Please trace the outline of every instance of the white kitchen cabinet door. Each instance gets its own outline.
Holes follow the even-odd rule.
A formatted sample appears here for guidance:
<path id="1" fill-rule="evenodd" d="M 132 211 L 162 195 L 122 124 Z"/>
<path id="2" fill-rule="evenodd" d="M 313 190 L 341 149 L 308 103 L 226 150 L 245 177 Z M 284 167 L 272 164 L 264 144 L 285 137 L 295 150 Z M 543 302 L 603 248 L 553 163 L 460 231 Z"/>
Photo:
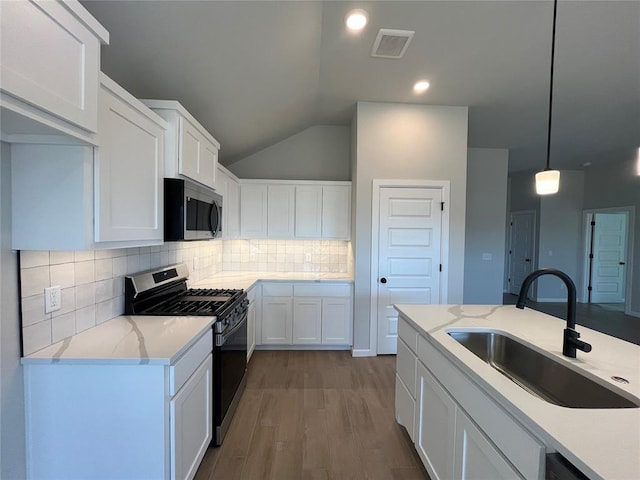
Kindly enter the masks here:
<path id="1" fill-rule="evenodd" d="M 395 395 L 395 401 L 396 419 L 399 424 L 405 427 L 410 438 L 415 444 L 415 434 L 414 430 L 415 426 L 415 413 L 416 403 L 414 398 L 407 389 L 407 387 L 398 374 L 396 374 Z"/>
<path id="2" fill-rule="evenodd" d="M 313 186 L 305 185 L 295 187 L 295 237 L 298 238 L 318 239 L 322 237 L 322 186 Z"/>
<path id="3" fill-rule="evenodd" d="M 23 116 L 22 133 L 29 133 L 23 117 L 57 128 L 56 119 L 61 119 L 90 132 L 98 132 L 98 99 L 101 43 L 108 44 L 109 34 L 78 2 L 69 2 L 67 6 L 61 1 L 4 1 L 0 2 L 0 72 L 2 93 L 8 93 L 12 97 L 2 97 L 2 106 Z M 70 133 L 61 121 L 61 133 Z M 82 139 L 82 131 L 77 131 L 73 135 Z M 3 125 L 3 133 L 11 127 Z M 34 124 L 34 133 L 41 129 Z M 3 116 L 3 123 L 11 118 Z M 16 99 L 26 103 L 17 103 Z"/>
<path id="4" fill-rule="evenodd" d="M 462 410 L 458 408 L 456 416 L 454 479 L 477 480 L 487 479 L 496 480 L 510 480 L 523 478 L 510 464 L 494 446 L 475 425 Z"/>
<path id="5" fill-rule="evenodd" d="M 240 235 L 240 184 L 233 178 L 229 177 L 227 183 L 227 196 L 223 200 L 223 210 L 225 211 L 226 225 L 224 223 L 223 226 L 224 238 L 231 239 L 237 239 Z"/>
<path id="6" fill-rule="evenodd" d="M 256 346 L 256 309 L 255 300 L 250 302 L 247 312 L 247 361 L 249 361 Z"/>
<path id="7" fill-rule="evenodd" d="M 293 336 L 292 343 L 300 345 L 320 344 L 322 331 L 321 325 L 322 319 L 322 298 L 318 297 L 294 297 L 293 302 Z"/>
<path id="8" fill-rule="evenodd" d="M 328 344 L 351 345 L 352 319 L 351 297 L 330 297 L 322 299 L 322 344 Z"/>
<path id="9" fill-rule="evenodd" d="M 191 479 L 195 476 L 196 472 L 212 438 L 212 358 L 210 354 L 170 402 L 171 446 L 171 480 Z"/>
<path id="10" fill-rule="evenodd" d="M 241 184 L 240 190 L 241 196 L 240 212 L 241 220 L 241 238 L 266 238 L 267 234 L 267 184 Z"/>
<path id="11" fill-rule="evenodd" d="M 268 185 L 267 214 L 267 236 L 271 238 L 285 239 L 294 237 L 295 201 L 295 187 L 290 185 Z"/>
<path id="12" fill-rule="evenodd" d="M 95 151 L 95 242 L 142 241 L 163 241 L 163 179 L 165 122 L 109 78 L 102 74 L 99 101 L 99 146 Z"/>
<path id="13" fill-rule="evenodd" d="M 455 425 L 456 405 L 452 399 L 421 362 L 418 362 L 417 371 L 417 388 L 415 428 L 415 446 L 432 480 L 447 480 L 453 478 L 454 472 Z"/>
<path id="14" fill-rule="evenodd" d="M 349 239 L 351 228 L 351 186 L 324 186 L 322 197 L 322 239 Z"/>
<path id="15" fill-rule="evenodd" d="M 179 172 L 180 174 L 205 185 L 211 188 L 215 188 L 215 179 L 218 153 L 218 149 L 201 133 L 197 127 L 184 117 L 180 117 L 179 122 Z"/>
<path id="16" fill-rule="evenodd" d="M 281 344 L 290 345 L 292 342 L 292 297 L 262 297 L 262 316 L 261 320 L 262 340 L 262 344 Z"/>

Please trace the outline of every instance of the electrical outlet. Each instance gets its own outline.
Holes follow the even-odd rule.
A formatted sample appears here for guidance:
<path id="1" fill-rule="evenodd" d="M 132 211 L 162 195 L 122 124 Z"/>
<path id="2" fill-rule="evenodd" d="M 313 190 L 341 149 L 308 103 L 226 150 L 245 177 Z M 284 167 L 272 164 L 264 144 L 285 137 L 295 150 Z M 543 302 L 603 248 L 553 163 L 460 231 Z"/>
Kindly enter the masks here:
<path id="1" fill-rule="evenodd" d="M 61 306 L 61 291 L 60 286 L 54 286 L 52 287 L 45 288 L 45 313 L 50 313 L 54 311 L 60 310 Z"/>

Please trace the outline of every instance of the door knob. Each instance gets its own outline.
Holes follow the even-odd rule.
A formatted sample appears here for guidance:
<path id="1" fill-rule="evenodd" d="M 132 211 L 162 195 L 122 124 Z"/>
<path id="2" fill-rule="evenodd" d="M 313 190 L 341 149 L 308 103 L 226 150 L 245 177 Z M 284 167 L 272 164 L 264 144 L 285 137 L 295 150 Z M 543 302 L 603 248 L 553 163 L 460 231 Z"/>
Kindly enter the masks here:
<path id="1" fill-rule="evenodd" d="M 381 277 L 383 278 L 380 278 L 380 283 L 386 284 L 387 283 L 387 279 L 385 277 Z"/>
<path id="2" fill-rule="evenodd" d="M 527 258 L 526 260 L 525 258 L 525 262 L 530 262 L 531 260 Z"/>
<path id="3" fill-rule="evenodd" d="M 619 262 L 620 265 L 625 265 L 625 262 Z"/>

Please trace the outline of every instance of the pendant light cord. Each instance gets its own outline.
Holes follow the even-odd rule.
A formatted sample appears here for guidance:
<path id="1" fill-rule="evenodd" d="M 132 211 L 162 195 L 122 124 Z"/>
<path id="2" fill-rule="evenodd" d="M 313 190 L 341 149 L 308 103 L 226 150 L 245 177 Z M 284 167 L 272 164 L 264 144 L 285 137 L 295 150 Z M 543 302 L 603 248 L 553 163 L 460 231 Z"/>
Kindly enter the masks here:
<path id="1" fill-rule="evenodd" d="M 551 59 L 550 74 L 549 100 L 548 117 L 547 147 L 546 156 L 546 166 L 545 170 L 550 170 L 550 154 L 551 136 L 552 114 L 553 85 L 554 71 L 555 42 L 556 23 L 557 7 L 558 0 L 554 0 L 553 22 L 552 33 Z"/>

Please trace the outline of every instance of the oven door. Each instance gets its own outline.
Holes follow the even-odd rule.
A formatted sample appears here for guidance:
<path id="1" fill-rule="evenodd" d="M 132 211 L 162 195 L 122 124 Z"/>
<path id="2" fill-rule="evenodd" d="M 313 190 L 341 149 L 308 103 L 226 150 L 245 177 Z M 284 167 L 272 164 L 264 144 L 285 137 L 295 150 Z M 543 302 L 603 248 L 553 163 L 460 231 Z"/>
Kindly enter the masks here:
<path id="1" fill-rule="evenodd" d="M 216 445 L 220 445 L 227 430 L 244 385 L 244 378 L 246 370 L 247 344 L 247 317 L 246 311 L 242 319 L 231 331 L 216 334 L 213 359 L 214 360 L 213 401 L 215 436 L 213 440 Z"/>

